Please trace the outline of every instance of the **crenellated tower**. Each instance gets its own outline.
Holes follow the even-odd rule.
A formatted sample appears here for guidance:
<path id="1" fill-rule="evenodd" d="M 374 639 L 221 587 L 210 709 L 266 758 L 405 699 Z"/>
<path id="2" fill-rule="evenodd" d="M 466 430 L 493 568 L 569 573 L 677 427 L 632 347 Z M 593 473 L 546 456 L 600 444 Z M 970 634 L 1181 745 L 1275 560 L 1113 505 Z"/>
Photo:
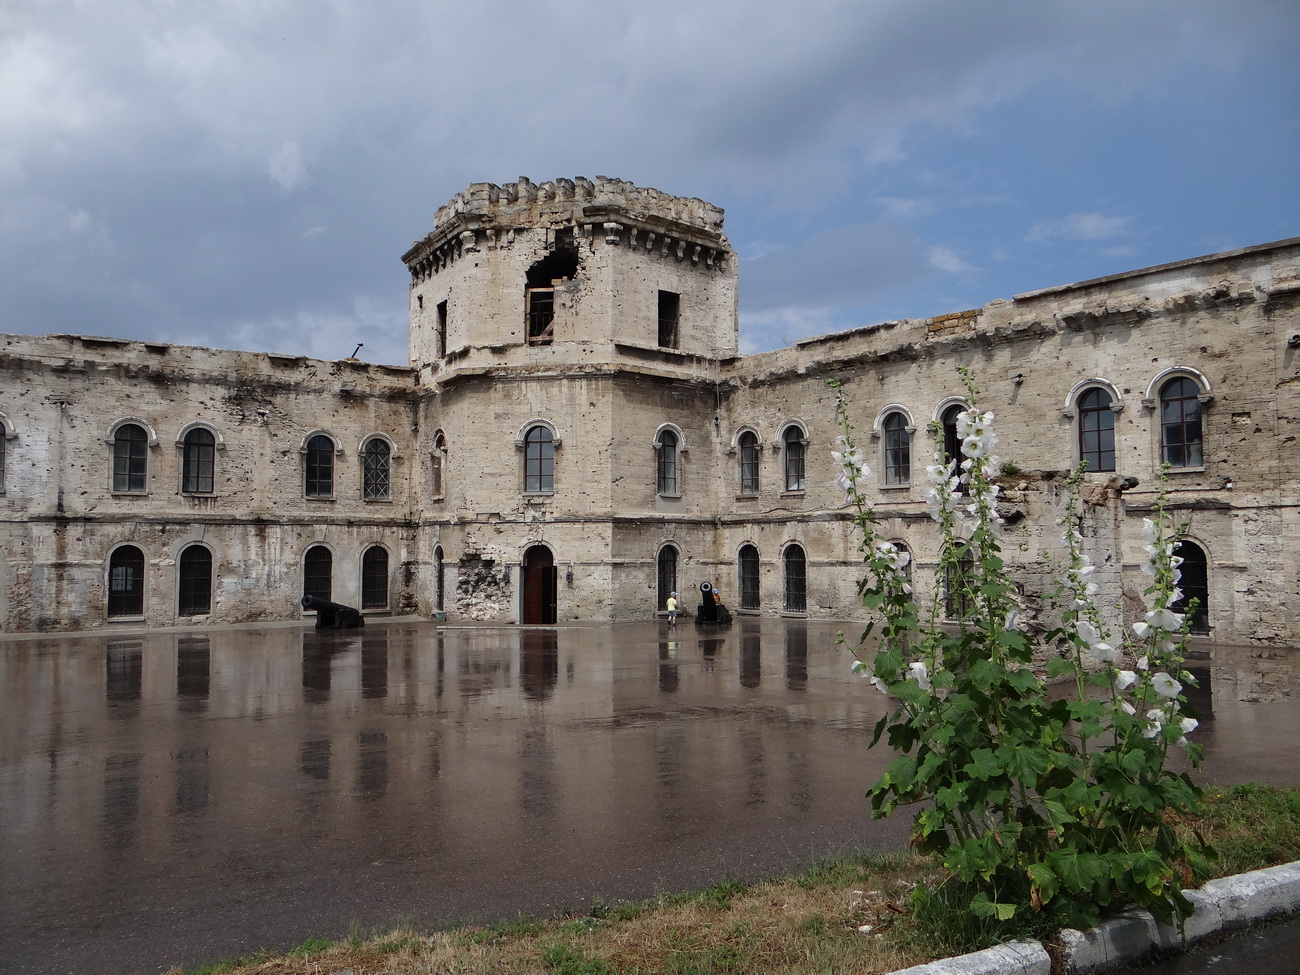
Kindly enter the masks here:
<path id="1" fill-rule="evenodd" d="M 736 256 L 722 230 L 724 210 L 699 199 L 681 197 L 599 176 L 534 184 L 525 178 L 503 185 L 473 183 L 436 212 L 434 230 L 402 255 L 411 275 L 409 348 L 411 364 L 429 379 L 448 369 L 644 360 L 649 356 L 665 362 L 733 358 L 738 348 Z"/>

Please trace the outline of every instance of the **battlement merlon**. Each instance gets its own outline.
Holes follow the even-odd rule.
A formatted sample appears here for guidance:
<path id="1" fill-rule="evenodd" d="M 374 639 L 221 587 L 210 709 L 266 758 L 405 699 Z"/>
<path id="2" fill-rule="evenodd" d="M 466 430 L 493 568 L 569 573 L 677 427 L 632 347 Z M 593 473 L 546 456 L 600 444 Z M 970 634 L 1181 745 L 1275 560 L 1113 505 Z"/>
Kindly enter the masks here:
<path id="1" fill-rule="evenodd" d="M 598 176 L 594 184 L 589 178 L 562 179 L 535 184 L 525 177 L 508 184 L 473 183 L 437 211 L 432 233 L 415 243 L 402 257 L 410 268 L 464 234 L 487 230 L 503 236 L 513 230 L 543 227 L 586 226 L 605 237 L 605 223 L 669 237 L 731 255 L 730 243 L 722 233 L 724 210 L 701 199 L 678 197 L 653 188 L 639 187 L 627 181 Z"/>

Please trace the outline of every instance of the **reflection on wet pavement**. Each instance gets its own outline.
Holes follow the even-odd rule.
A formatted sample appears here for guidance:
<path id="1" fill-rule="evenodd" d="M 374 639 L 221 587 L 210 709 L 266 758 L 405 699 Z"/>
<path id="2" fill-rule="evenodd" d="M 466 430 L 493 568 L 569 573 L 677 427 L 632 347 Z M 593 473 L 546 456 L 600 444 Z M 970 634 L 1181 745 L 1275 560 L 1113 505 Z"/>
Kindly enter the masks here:
<path id="1" fill-rule="evenodd" d="M 863 792 L 890 758 L 865 746 L 888 701 L 850 674 L 832 624 L 739 618 L 730 629 L 704 632 L 654 623 L 572 628 L 439 627 L 423 623 L 380 624 L 342 634 L 296 627 L 0 640 L 0 968 L 7 972 L 154 972 L 370 927 L 405 917 L 427 924 L 540 913 L 602 897 L 631 898 L 794 866 L 846 845 L 893 846 L 903 843 L 907 822 L 871 822 Z M 1210 774 L 1222 781 L 1291 781 L 1300 732 L 1300 654 L 1222 646 L 1196 668 L 1202 683 L 1193 693 Z"/>

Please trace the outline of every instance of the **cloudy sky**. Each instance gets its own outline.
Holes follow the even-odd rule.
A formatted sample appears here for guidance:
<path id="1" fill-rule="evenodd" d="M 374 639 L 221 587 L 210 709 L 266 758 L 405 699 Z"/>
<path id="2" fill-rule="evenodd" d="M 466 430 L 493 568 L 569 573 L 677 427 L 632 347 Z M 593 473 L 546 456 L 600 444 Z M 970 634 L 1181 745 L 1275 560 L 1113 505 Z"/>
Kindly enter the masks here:
<path id="1" fill-rule="evenodd" d="M 755 352 L 835 329 L 969 308 L 1015 293 L 1300 234 L 1300 3 L 1280 0 L 567 0 L 0 0 L 0 332 L 79 333 L 342 358 L 360 341 L 367 360 L 404 363 L 406 274 L 399 255 L 431 229 L 434 210 L 470 182 L 606 175 L 723 205 L 728 235 L 741 256 L 742 349 Z"/>

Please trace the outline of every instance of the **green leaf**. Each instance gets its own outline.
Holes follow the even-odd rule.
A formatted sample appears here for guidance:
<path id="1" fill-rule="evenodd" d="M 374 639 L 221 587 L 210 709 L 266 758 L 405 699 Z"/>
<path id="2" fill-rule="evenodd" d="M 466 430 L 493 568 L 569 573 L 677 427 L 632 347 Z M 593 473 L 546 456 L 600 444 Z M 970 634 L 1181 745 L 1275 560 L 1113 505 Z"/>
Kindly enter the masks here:
<path id="1" fill-rule="evenodd" d="M 987 780 L 1003 773 L 1003 767 L 996 759 L 994 752 L 987 748 L 976 748 L 972 755 L 972 761 L 966 764 L 962 769 L 964 773 L 972 778 L 980 780 Z"/>
<path id="2" fill-rule="evenodd" d="M 1059 888 L 1059 881 L 1056 875 L 1046 863 L 1039 862 L 1030 864 L 1027 870 L 1032 885 L 1037 891 L 1042 904 L 1048 903 L 1055 895 Z"/>

